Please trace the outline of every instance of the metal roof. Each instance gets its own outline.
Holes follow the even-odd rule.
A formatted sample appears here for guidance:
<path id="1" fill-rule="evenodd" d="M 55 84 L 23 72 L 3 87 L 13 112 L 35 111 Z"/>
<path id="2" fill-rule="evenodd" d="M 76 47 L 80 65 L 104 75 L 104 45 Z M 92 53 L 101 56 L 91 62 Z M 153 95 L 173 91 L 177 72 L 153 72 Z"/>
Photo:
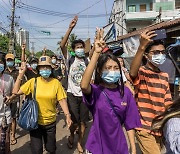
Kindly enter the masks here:
<path id="1" fill-rule="evenodd" d="M 178 19 L 170 20 L 154 24 L 148 26 L 137 30 L 132 32 L 118 37 L 118 41 L 128 38 L 132 36 L 138 35 L 143 31 L 147 29 L 151 31 L 151 30 L 162 29 L 166 29 L 177 26 L 180 26 L 180 18 L 176 18 Z"/>

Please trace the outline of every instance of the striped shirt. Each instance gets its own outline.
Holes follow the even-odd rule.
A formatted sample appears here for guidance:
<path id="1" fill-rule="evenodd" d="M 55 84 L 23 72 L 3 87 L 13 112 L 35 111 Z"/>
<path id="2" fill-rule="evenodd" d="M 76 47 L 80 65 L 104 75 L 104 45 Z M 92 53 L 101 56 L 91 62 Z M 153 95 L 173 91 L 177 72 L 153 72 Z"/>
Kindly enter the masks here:
<path id="1" fill-rule="evenodd" d="M 145 66 L 141 66 L 139 70 L 138 75 L 134 81 L 135 91 L 135 95 L 137 103 L 141 118 L 142 128 L 136 128 L 139 130 L 144 130 L 150 133 L 151 131 L 151 127 L 153 119 L 157 116 L 161 114 L 165 111 L 166 106 L 171 104 L 172 102 L 171 94 L 170 92 L 168 80 L 168 74 L 160 71 L 156 72 L 152 70 Z"/>

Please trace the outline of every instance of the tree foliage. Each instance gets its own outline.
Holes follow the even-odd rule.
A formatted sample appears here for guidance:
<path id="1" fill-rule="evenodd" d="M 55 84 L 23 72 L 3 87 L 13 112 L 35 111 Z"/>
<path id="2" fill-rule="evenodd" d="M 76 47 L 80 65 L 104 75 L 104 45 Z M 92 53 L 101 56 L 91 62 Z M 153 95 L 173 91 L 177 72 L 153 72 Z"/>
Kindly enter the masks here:
<path id="1" fill-rule="evenodd" d="M 0 50 L 4 52 L 7 52 L 8 50 L 9 38 L 5 35 L 0 35 Z"/>
<path id="2" fill-rule="evenodd" d="M 78 38 L 76 34 L 75 36 L 75 33 L 71 33 L 73 34 L 70 34 L 67 44 L 67 49 L 68 51 L 72 51 L 71 45 L 73 41 L 77 39 Z M 62 41 L 63 37 L 62 36 L 60 41 L 57 42 L 57 45 L 60 46 L 61 41 Z M 57 51 L 58 50 L 61 48 L 58 47 Z"/>
<path id="3" fill-rule="evenodd" d="M 0 35 L 0 50 L 3 52 L 7 53 L 9 49 L 9 39 L 7 35 Z M 16 57 L 21 57 L 21 50 L 22 52 L 21 47 L 20 45 L 16 43 L 15 45 L 15 49 L 14 47 L 16 53 Z M 30 52 L 28 51 L 26 51 L 27 56 L 31 55 L 30 54 Z"/>
<path id="4" fill-rule="evenodd" d="M 46 51 L 46 55 L 50 57 L 55 54 L 54 52 L 48 49 Z M 42 56 L 43 52 L 44 51 L 40 51 L 38 52 L 34 55 L 38 58 Z"/>

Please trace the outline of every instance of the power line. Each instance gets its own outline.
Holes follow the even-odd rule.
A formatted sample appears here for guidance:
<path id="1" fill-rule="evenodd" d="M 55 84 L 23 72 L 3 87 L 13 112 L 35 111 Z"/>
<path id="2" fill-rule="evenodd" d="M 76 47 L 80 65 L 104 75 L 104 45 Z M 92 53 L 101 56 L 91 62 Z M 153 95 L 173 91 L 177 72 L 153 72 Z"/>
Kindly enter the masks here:
<path id="1" fill-rule="evenodd" d="M 39 8 L 25 4 L 26 3 L 19 2 L 18 5 L 19 8 L 24 9 L 28 11 L 34 12 L 46 15 L 56 16 L 63 17 L 71 17 L 71 18 L 75 15 L 73 14 L 65 13 L 52 11 L 44 9 Z M 104 17 L 108 14 L 99 14 L 97 15 L 89 15 L 89 18 Z M 81 18 L 85 18 L 88 16 L 86 15 L 80 15 L 77 17 Z M 88 10 L 86 9 L 84 10 L 82 11 L 84 12 L 86 10 Z M 88 8 L 89 10 L 89 7 Z"/>
<path id="2" fill-rule="evenodd" d="M 5 24 L 7 24 L 4 20 L 4 18 L 0 12 L 0 16 L 2 17 L 2 21 L 4 24 L 5 25 L 8 27 L 10 27 Z"/>
<path id="3" fill-rule="evenodd" d="M 7 7 L 7 8 L 11 10 L 11 7 L 3 0 L 2 0 L 3 2 Z"/>
<path id="4" fill-rule="evenodd" d="M 7 10 L 4 6 L 0 4 L 0 5 L 6 12 L 10 13 L 9 10 Z"/>
<path id="5" fill-rule="evenodd" d="M 54 25 L 66 20 L 72 18 L 75 14 L 71 14 L 67 13 L 58 12 L 42 9 L 35 7 L 29 5 L 21 2 L 19 1 L 17 5 L 21 4 L 24 8 L 25 6 L 28 13 L 30 24 L 31 25 L 26 24 L 29 22 L 23 24 L 23 23 L 21 24 L 28 28 L 30 31 L 33 31 L 39 28 L 55 28 L 55 26 L 50 26 L 53 25 Z M 52 13 L 54 15 L 58 16 L 58 13 L 62 13 L 60 14 L 63 15 L 69 18 L 66 18 L 62 20 L 55 23 L 50 24 L 49 27 L 47 26 L 49 25 L 43 26 L 34 26 L 32 22 L 31 21 L 30 16 L 30 12 L 33 12 L 34 11 L 41 13 L 44 13 L 46 15 Z M 77 13 L 78 15 L 79 13 L 79 17 L 80 17 L 84 18 L 82 17 L 86 16 L 87 19 L 87 15 L 80 15 L 80 14 L 81 13 L 89 9 L 95 5 L 101 2 L 103 0 L 100 0 L 98 1 L 92 5 L 81 11 Z M 35 39 L 36 40 L 46 45 L 51 46 L 49 45 L 48 44 L 44 42 L 39 40 L 40 39 L 48 39 L 46 38 L 40 37 L 36 37 L 31 33 L 32 38 L 30 36 L 30 39 Z M 100 14 L 98 15 L 92 15 L 92 17 L 103 16 L 103 17 L 107 15 L 103 14 Z M 58 38 L 54 37 L 54 38 L 47 38 L 49 39 L 60 39 L 60 37 Z M 79 27 L 79 29 L 82 28 L 84 28 L 80 26 L 75 27 L 77 28 Z M 21 10 L 22 10 L 22 8 L 18 9 Z M 95 27 L 91 27 L 91 28 L 95 28 L 96 26 Z M 50 46 L 54 48 L 56 47 Z M 87 28 L 87 27 L 83 27 L 85 28 Z M 27 4 L 27 0 L 26 1 Z M 48 12 L 49 11 L 51 12 Z"/>
<path id="6" fill-rule="evenodd" d="M 43 43 L 43 44 L 52 48 L 56 49 L 56 48 L 42 41 L 37 38 L 36 39 L 34 35 L 32 35 L 34 39 L 41 43 Z M 30 14 L 28 10 L 28 15 L 30 20 L 30 24 L 31 23 Z M 27 2 L 27 0 L 26 0 L 26 4 Z M 33 24 L 31 24 L 31 25 L 32 25 Z"/>
<path id="7" fill-rule="evenodd" d="M 85 9 L 73 15 L 78 15 L 83 12 L 91 8 L 102 1 L 103 0 L 100 0 L 98 1 L 92 5 Z M 45 26 L 45 27 L 48 26 L 54 25 L 62 22 L 67 20 L 71 18 L 72 17 L 67 17 L 69 18 L 66 18 L 62 20 L 56 22 Z"/>

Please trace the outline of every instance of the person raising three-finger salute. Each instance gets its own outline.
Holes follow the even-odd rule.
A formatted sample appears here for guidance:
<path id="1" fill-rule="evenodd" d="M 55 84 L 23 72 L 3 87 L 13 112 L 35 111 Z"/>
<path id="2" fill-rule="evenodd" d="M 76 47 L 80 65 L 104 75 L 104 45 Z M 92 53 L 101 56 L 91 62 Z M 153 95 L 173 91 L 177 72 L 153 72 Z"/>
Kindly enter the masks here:
<path id="1" fill-rule="evenodd" d="M 66 44 L 69 38 L 71 32 L 75 26 L 77 22 L 78 18 L 76 15 L 73 20 L 72 20 L 66 33 L 61 42 L 60 47 L 62 50 L 63 55 L 66 60 L 67 68 L 67 74 L 68 78 L 67 87 L 67 100 L 73 123 L 70 128 L 70 137 L 69 135 L 67 144 L 70 149 L 72 149 L 75 144 L 74 141 L 75 135 L 74 135 L 76 130 L 78 130 L 78 134 L 77 149 L 79 153 L 83 153 L 83 149 L 82 142 L 84 138 L 86 127 L 86 123 L 89 119 L 89 113 L 87 108 L 82 101 L 82 92 L 80 87 L 80 83 L 86 67 L 88 66 L 89 61 L 86 55 L 85 54 L 85 43 L 82 39 L 74 40 L 71 44 L 72 51 L 67 51 L 66 48 Z"/>
<path id="2" fill-rule="evenodd" d="M 140 45 L 136 54 L 132 62 L 130 70 L 130 75 L 133 81 L 135 89 L 135 93 L 136 100 L 140 114 L 141 118 L 142 128 L 136 128 L 136 134 L 137 140 L 143 154 L 161 154 L 161 146 L 160 138 L 161 134 L 157 132 L 152 132 L 151 127 L 153 119 L 164 112 L 167 105 L 171 104 L 172 102 L 171 94 L 169 89 L 168 78 L 168 74 L 160 71 L 159 65 L 163 64 L 166 58 L 164 45 L 163 41 L 159 40 L 153 41 L 153 39 L 156 35 L 154 31 L 147 31 L 147 30 L 141 33 L 140 41 Z M 146 57 L 147 62 L 145 66 L 140 66 L 144 55 L 145 59 Z"/>
<path id="3" fill-rule="evenodd" d="M 51 58 L 47 56 L 40 56 L 37 68 L 40 76 L 41 77 L 33 78 L 29 80 L 21 86 L 21 82 L 24 75 L 26 71 L 26 63 L 24 62 L 23 61 L 19 70 L 19 74 L 14 85 L 12 95 L 6 103 L 11 103 L 11 99 L 12 101 L 16 96 L 24 94 L 27 95 L 34 94 L 34 84 L 36 84 L 36 87 L 35 98 L 38 105 L 38 128 L 29 131 L 30 135 L 31 147 L 32 153 L 37 154 L 42 154 L 43 152 L 43 143 L 47 152 L 51 154 L 55 154 L 56 152 L 56 105 L 57 101 L 58 101 L 65 115 L 68 128 L 70 127 L 72 123 L 71 118 L 66 100 L 66 94 L 61 84 L 58 80 L 54 78 L 52 73 L 53 71 L 52 63 L 51 62 Z"/>
<path id="4" fill-rule="evenodd" d="M 102 38 L 103 30 L 101 29 L 97 29 L 98 34 L 95 40 L 95 49 L 92 56 L 91 60 L 84 73 L 81 83 L 81 87 L 83 95 L 84 102 L 91 112 L 93 116 L 93 121 L 91 129 L 87 140 L 86 147 L 88 153 L 95 154 L 129 154 L 128 148 L 125 136 L 122 127 L 123 124 L 127 131 L 130 143 L 131 149 L 131 154 L 136 154 L 136 150 L 134 136 L 134 128 L 141 126 L 140 119 L 136 104 L 133 96 L 129 89 L 123 85 L 122 73 L 120 64 L 117 58 L 113 55 L 111 50 L 109 48 L 104 54 L 105 43 Z M 90 84 L 91 78 L 93 73 L 95 69 L 95 79 L 94 84 Z"/>

